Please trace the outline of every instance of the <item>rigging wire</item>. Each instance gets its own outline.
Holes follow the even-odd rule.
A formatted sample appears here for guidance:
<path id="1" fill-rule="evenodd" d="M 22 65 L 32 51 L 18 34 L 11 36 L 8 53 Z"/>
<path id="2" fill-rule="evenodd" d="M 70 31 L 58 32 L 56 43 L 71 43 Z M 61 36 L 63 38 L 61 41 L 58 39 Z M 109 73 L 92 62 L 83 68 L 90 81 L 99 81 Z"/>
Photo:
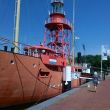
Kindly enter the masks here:
<path id="1" fill-rule="evenodd" d="M 39 81 L 40 82 L 45 85 L 48 86 L 49 86 L 49 85 L 45 83 L 38 78 L 34 75 L 33 74 L 26 66 L 27 65 L 24 65 L 22 61 L 19 59 L 17 55 L 16 56 L 16 57 L 18 60 L 22 65 L 29 73 L 29 74 L 35 78 L 36 80 L 36 77 Z M 57 89 L 59 88 L 53 87 L 50 88 Z"/>
<path id="2" fill-rule="evenodd" d="M 21 60 L 20 60 L 16 54 L 13 55 L 15 55 L 17 59 L 20 63 L 29 73 L 33 78 L 37 79 L 36 83 L 35 81 L 35 86 L 36 86 L 38 80 L 41 84 L 42 84 L 48 87 L 46 87 L 46 92 L 45 90 L 42 96 L 42 97 L 47 95 L 47 92 L 49 88 L 50 84 L 50 83 L 52 76 L 50 76 L 49 81 L 50 82 L 46 83 L 42 81 L 38 78 L 39 74 L 38 72 L 37 78 L 26 66 L 26 64 L 25 66 Z M 61 91 L 63 89 L 55 87 L 51 86 L 52 89 Z M 32 97 L 33 97 L 35 90 L 36 87 L 35 87 L 33 93 Z M 40 99 L 36 102 L 38 103 L 40 100 Z M 23 91 L 23 88 L 22 89 Z"/>
<path id="3" fill-rule="evenodd" d="M 3 42 L 6 44 L 11 44 L 15 46 L 14 43 L 17 43 L 22 45 L 25 46 L 34 47 L 31 45 L 20 42 L 13 42 L 10 40 L 6 38 L 2 37 L 0 37 L 0 41 L 2 41 L 0 43 Z M 19 50 L 19 47 L 18 48 Z"/>
<path id="4" fill-rule="evenodd" d="M 16 67 L 18 74 L 18 75 L 20 82 L 22 90 L 22 94 L 23 96 L 22 97 L 24 101 L 24 91 L 23 84 L 21 76 L 18 65 L 16 58 L 16 55 L 13 53 L 14 58 Z"/>
<path id="5" fill-rule="evenodd" d="M 19 51 L 21 49 L 14 44 L 15 43 L 20 43 L 18 42 L 12 42 L 9 40 L 3 37 L 0 37 L 0 41 L 3 42 L 5 42 L 0 45 L 7 44 L 11 44 L 15 46 L 13 47 L 17 47 Z"/>
<path id="6" fill-rule="evenodd" d="M 12 2 L 5 0 L 1 0 L 0 2 L 0 6 L 2 9 L 0 11 L 0 25 L 1 23 L 0 28 L 0 35 L 3 36 L 12 36 L 7 38 L 11 40 L 13 39 L 13 27 L 12 29 L 13 23 L 13 15 L 12 15 L 14 11 L 13 10 L 13 5 L 15 1 L 15 0 L 10 1 Z M 5 45 L 7 43 L 4 43 L 2 44 L 0 41 L 0 45 Z M 8 41 L 7 42 L 8 44 Z"/>
<path id="7" fill-rule="evenodd" d="M 8 13 L 7 10 L 9 10 L 9 3 L 8 5 L 7 1 L 3 0 L 1 0 L 0 7 L 3 9 L 0 9 L 1 11 L 0 11 L 1 13 L 0 14 L 0 18 L 2 23 L 0 23 L 1 24 L 1 28 L 2 27 L 6 26 L 4 25 L 7 24 Z M 6 10 L 5 11 L 4 13 L 2 10 Z"/>

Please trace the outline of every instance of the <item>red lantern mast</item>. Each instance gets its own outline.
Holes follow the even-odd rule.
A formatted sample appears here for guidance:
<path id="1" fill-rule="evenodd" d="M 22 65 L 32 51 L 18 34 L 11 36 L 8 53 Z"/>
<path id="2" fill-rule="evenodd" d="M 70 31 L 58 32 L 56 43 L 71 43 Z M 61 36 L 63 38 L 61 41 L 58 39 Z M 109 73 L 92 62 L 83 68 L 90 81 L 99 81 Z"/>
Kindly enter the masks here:
<path id="1" fill-rule="evenodd" d="M 65 13 L 63 9 L 64 5 L 63 0 L 52 0 L 51 3 L 51 13 L 50 11 L 48 20 L 46 20 L 45 24 L 46 34 L 44 42 L 44 44 L 46 43 L 49 48 L 56 50 L 56 52 L 62 54 L 63 58 L 65 56 L 69 56 L 70 54 L 69 38 L 69 34 L 72 29 L 72 25 L 69 21 L 69 20 L 65 18 Z"/>

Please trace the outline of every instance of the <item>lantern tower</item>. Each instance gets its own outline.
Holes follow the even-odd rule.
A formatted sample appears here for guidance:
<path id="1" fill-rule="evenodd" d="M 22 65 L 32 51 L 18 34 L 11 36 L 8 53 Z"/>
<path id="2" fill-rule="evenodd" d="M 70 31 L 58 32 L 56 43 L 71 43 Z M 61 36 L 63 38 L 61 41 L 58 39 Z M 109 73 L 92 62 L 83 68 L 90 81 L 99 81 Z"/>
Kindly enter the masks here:
<path id="1" fill-rule="evenodd" d="M 44 44 L 46 44 L 49 48 L 54 49 L 57 53 L 62 54 L 63 58 L 64 56 L 68 56 L 70 52 L 69 38 L 69 34 L 72 29 L 72 25 L 69 21 L 69 20 L 65 18 L 65 13 L 63 9 L 64 5 L 64 4 L 63 0 L 51 0 L 51 11 L 49 13 L 49 17 L 45 22 L 45 33 Z"/>

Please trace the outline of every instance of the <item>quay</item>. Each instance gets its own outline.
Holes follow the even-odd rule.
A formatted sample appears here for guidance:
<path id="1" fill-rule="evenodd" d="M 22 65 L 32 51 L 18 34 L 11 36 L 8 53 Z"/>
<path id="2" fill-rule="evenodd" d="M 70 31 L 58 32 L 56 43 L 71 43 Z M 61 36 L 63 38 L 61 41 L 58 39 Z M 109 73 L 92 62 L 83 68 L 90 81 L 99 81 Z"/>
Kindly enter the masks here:
<path id="1" fill-rule="evenodd" d="M 101 81 L 97 88 L 96 92 L 95 92 L 93 87 L 91 84 L 90 88 L 87 87 L 89 83 L 87 84 L 85 84 L 79 87 L 66 92 L 60 95 L 50 99 L 46 101 L 39 104 L 33 106 L 25 110 L 59 110 L 63 109 L 64 110 L 110 110 L 110 76 L 107 76 L 105 80 Z"/>

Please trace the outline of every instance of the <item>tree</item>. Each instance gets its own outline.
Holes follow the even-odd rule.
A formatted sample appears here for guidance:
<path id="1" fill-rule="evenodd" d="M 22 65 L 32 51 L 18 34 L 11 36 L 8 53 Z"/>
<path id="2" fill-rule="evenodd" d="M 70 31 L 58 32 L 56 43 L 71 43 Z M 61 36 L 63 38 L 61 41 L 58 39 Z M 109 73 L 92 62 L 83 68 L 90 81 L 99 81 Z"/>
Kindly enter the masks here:
<path id="1" fill-rule="evenodd" d="M 100 68 L 101 68 L 101 55 L 86 55 L 86 56 L 83 56 L 81 57 L 81 63 L 83 64 L 83 63 L 88 63 L 91 64 L 91 66 L 95 71 L 100 71 Z M 103 71 L 107 71 L 107 68 L 110 67 L 110 57 L 109 56 L 107 61 L 103 61 Z M 77 57 L 75 58 L 76 60 L 75 61 L 77 61 Z M 86 60 L 85 60 L 86 57 Z M 86 62 L 85 62 L 86 61 Z"/>

